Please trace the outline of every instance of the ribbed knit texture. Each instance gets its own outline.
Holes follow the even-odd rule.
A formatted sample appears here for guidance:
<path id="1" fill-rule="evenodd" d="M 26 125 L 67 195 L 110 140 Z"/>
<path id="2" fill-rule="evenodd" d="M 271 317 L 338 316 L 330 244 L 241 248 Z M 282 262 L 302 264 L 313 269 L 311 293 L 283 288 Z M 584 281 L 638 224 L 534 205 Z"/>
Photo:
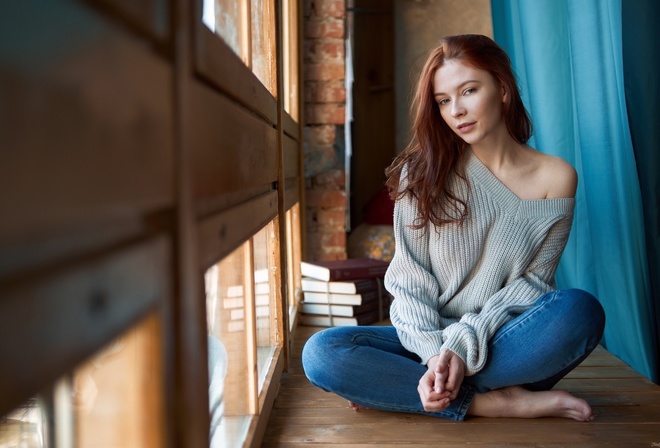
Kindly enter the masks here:
<path id="1" fill-rule="evenodd" d="M 570 232 L 575 202 L 573 198 L 521 200 L 492 174 L 471 151 L 466 157 L 466 172 L 471 188 L 466 190 L 464 183 L 454 178 L 454 190 L 468 200 L 469 215 L 463 224 L 446 224 L 437 229 L 430 222 L 426 229 L 414 230 L 409 227 L 418 216 L 416 201 L 406 197 L 395 203 L 394 224 L 396 245 L 395 254 L 385 277 L 385 287 L 394 297 L 390 312 L 391 320 L 404 347 L 420 356 L 423 364 L 443 348 L 453 350 L 466 364 L 466 375 L 473 375 L 484 367 L 488 354 L 488 341 L 502 325 L 531 306 L 542 295 L 555 289 L 554 275 Z M 401 184 L 405 187 L 405 172 Z"/>

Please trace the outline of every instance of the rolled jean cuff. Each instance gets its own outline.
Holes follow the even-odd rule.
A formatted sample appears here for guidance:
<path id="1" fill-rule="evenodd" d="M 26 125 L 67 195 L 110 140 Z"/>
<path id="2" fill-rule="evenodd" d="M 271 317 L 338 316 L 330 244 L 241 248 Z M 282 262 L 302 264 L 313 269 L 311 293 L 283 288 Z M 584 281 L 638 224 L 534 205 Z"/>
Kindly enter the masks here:
<path id="1" fill-rule="evenodd" d="M 468 410 L 477 391 L 471 386 L 462 385 L 460 389 L 459 393 L 455 400 L 453 400 L 448 409 L 437 413 L 431 413 L 433 414 L 437 414 L 437 416 L 459 422 L 464 421 Z"/>

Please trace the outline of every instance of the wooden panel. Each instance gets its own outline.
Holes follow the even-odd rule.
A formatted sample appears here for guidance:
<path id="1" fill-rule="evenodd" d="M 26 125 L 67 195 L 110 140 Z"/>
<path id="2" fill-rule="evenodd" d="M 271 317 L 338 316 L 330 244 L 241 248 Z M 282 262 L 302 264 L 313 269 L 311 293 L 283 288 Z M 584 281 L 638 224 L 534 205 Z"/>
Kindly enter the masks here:
<path id="1" fill-rule="evenodd" d="M 277 213 L 277 192 L 271 192 L 253 200 L 231 209 L 207 218 L 200 222 L 198 233 L 198 247 L 202 268 L 206 269 L 227 255 L 241 243 L 245 241 L 273 218 Z"/>
<path id="2" fill-rule="evenodd" d="M 284 176 L 285 179 L 299 177 L 300 173 L 300 169 L 299 146 L 297 142 L 284 134 L 283 138 Z"/>
<path id="3" fill-rule="evenodd" d="M 284 112 L 282 116 L 282 122 L 284 133 L 298 142 L 299 136 L 299 125 L 288 113 Z"/>
<path id="4" fill-rule="evenodd" d="M 0 138 L 4 147 L 0 154 L 0 246 L 0 275 L 43 261 L 49 251 L 56 251 L 50 258 L 72 251 L 98 246 L 143 231 L 145 215 L 170 207 L 173 202 L 173 142 L 172 72 L 165 62 L 154 55 L 144 43 L 103 19 L 91 7 L 68 2 L 47 3 L 36 8 L 25 2 L 9 2 L 0 15 Z"/>
<path id="5" fill-rule="evenodd" d="M 277 122 L 277 105 L 275 99 L 268 90 L 232 50 L 217 36 L 204 25 L 201 20 L 201 12 L 199 12 L 195 25 L 194 60 L 197 73 L 203 78 L 256 113 L 260 115 L 273 125 Z"/>
<path id="6" fill-rule="evenodd" d="M 157 238 L 87 263 L 81 267 L 62 272 L 47 278 L 32 278 L 23 285 L 0 288 L 0 359 L 3 367 L 0 371 L 0 416 L 69 370 L 126 328 L 161 300 L 168 300 L 170 281 L 170 248 L 166 238 Z"/>
<path id="7" fill-rule="evenodd" d="M 128 23 L 145 33 L 163 41 L 168 37 L 170 20 L 169 13 L 170 6 L 167 0 L 86 0 L 90 3 L 117 14 L 124 23 Z"/>
<path id="8" fill-rule="evenodd" d="M 284 200 L 285 210 L 288 210 L 300 201 L 298 181 L 299 181 L 298 177 L 293 179 L 287 179 L 285 187 Z"/>
<path id="9" fill-rule="evenodd" d="M 191 177 L 194 197 L 204 212 L 209 212 L 207 204 L 224 195 L 241 191 L 270 185 L 277 180 L 277 133 L 275 129 L 227 98 L 198 83 L 193 83 L 191 87 L 191 95 L 188 111 L 191 117 L 189 133 L 190 137 Z"/>

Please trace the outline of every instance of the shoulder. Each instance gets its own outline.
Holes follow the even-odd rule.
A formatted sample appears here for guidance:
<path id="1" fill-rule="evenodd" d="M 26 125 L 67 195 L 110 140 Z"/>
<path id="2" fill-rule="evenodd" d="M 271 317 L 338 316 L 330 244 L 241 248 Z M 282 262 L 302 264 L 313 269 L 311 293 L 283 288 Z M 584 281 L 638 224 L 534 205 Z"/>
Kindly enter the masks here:
<path id="1" fill-rule="evenodd" d="M 539 177 L 545 187 L 547 194 L 546 199 L 563 198 L 571 198 L 575 197 L 578 181 L 578 176 L 574 167 L 562 158 L 542 153 L 539 153 Z"/>

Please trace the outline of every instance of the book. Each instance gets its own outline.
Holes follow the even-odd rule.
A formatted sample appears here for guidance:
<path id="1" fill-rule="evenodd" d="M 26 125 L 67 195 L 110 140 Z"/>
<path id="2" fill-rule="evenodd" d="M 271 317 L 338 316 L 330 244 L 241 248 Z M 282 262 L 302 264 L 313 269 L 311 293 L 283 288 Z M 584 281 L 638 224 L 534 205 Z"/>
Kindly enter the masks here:
<path id="1" fill-rule="evenodd" d="M 348 280 L 370 278 L 383 277 L 389 265 L 387 261 L 365 258 L 352 258 L 354 259 L 309 262 L 301 262 L 301 273 L 303 277 L 309 277 L 320 280 L 327 281 Z"/>
<path id="2" fill-rule="evenodd" d="M 378 290 L 373 290 L 358 294 L 345 294 L 337 293 L 315 292 L 303 291 L 303 302 L 313 304 L 329 304 L 344 305 L 359 306 L 366 302 L 375 300 L 376 302 L 378 298 Z"/>
<path id="3" fill-rule="evenodd" d="M 377 291 L 379 286 L 378 283 L 381 279 L 375 278 L 358 279 L 342 281 L 325 281 L 304 277 L 302 280 L 302 288 L 303 292 L 339 293 L 342 294 L 358 294 L 369 291 Z"/>
<path id="4" fill-rule="evenodd" d="M 300 316 L 300 320 L 301 324 L 309 326 L 321 326 L 325 327 L 338 326 L 348 326 L 369 325 L 379 321 L 379 315 L 378 311 L 374 311 L 368 313 L 350 317 L 332 316 L 324 315 L 302 314 Z"/>
<path id="5" fill-rule="evenodd" d="M 315 303 L 311 303 L 301 302 L 301 312 L 307 314 L 327 315 L 348 317 L 352 317 L 378 310 L 378 300 L 373 300 L 358 306 Z"/>

